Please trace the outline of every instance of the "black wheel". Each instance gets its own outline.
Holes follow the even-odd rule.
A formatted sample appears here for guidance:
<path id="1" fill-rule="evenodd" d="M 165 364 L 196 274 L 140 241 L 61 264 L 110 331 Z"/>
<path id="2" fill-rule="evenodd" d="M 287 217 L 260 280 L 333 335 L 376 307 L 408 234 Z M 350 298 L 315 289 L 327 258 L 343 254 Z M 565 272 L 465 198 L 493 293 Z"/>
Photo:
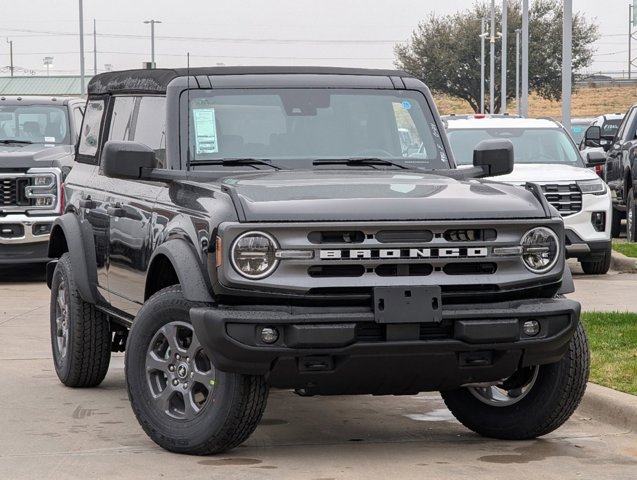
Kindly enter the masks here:
<path id="1" fill-rule="evenodd" d="M 637 213 L 635 200 L 634 195 L 634 191 L 632 187 L 628 193 L 626 216 L 626 222 L 627 242 L 633 242 L 637 241 L 637 228 L 636 219 Z"/>
<path id="2" fill-rule="evenodd" d="M 139 423 L 152 440 L 162 447 L 173 452 L 200 455 L 219 453 L 234 448 L 246 440 L 258 425 L 266 405 L 268 388 L 263 377 L 228 373 L 217 370 L 202 349 L 189 319 L 189 309 L 198 305 L 184 299 L 179 286 L 172 286 L 159 291 L 146 302 L 135 319 L 129 335 L 125 364 L 126 378 L 130 402 Z"/>
<path id="3" fill-rule="evenodd" d="M 608 246 L 610 247 L 604 252 L 603 256 L 597 256 L 588 258 L 584 258 L 580 261 L 583 272 L 587 274 L 603 274 L 607 273 L 610 267 L 611 260 L 612 256 L 612 247 Z"/>
<path id="4" fill-rule="evenodd" d="M 621 222 L 623 217 L 623 213 L 613 208 L 611 215 L 611 238 L 619 238 L 621 231 Z"/>
<path id="5" fill-rule="evenodd" d="M 492 386 L 467 387 L 441 393 L 448 408 L 463 425 L 481 435 L 501 439 L 531 439 L 547 434 L 561 426 L 574 412 L 584 394 L 589 373 L 590 358 L 586 336 L 582 325 L 580 323 L 571 341 L 568 351 L 559 362 L 552 364 L 523 368 L 504 381 Z"/>
<path id="6" fill-rule="evenodd" d="M 77 289 L 71 265 L 69 254 L 65 252 L 59 260 L 53 275 L 51 290 L 50 318 L 52 351 L 56 373 L 63 384 L 70 387 L 94 387 L 102 382 L 108 370 L 111 352 L 111 334 L 108 318 L 93 305 L 83 301 Z"/>

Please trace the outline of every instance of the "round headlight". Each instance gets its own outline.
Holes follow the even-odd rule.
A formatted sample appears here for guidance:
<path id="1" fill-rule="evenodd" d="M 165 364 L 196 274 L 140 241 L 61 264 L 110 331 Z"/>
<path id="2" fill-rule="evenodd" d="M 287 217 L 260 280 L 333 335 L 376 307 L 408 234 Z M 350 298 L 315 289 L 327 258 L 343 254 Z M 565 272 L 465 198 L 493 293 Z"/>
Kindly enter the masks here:
<path id="1" fill-rule="evenodd" d="M 522 251 L 522 256 L 525 266 L 534 273 L 543 273 L 551 269 L 555 264 L 559 256 L 559 241 L 557 235 L 550 229 L 543 227 L 538 227 L 530 230 L 524 235 L 521 241 Z"/>
<path id="2" fill-rule="evenodd" d="M 251 279 L 258 279 L 263 278 L 269 275 L 274 271 L 278 264 L 278 259 L 274 256 L 278 247 L 276 242 L 272 236 L 262 232 L 246 232 L 238 237 L 233 244 L 231 251 L 231 258 L 232 264 L 236 271 L 245 277 Z"/>

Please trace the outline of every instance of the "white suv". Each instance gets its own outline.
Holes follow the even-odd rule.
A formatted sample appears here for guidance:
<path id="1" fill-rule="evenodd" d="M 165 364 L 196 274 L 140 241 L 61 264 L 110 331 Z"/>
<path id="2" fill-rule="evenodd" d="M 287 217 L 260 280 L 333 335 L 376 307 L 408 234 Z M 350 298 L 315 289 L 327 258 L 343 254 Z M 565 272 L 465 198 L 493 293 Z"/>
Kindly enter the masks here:
<path id="1" fill-rule="evenodd" d="M 539 185 L 549 203 L 558 210 L 563 217 L 566 230 L 566 246 L 567 256 L 577 258 L 586 274 L 604 274 L 610 268 L 611 250 L 610 222 L 611 218 L 611 198 L 607 185 L 589 168 L 603 162 L 603 154 L 590 154 L 587 163 L 566 131 L 558 122 L 548 119 L 504 118 L 484 118 L 478 117 L 455 119 L 447 117 L 447 132 L 457 165 L 472 165 L 472 151 L 480 141 L 494 138 L 510 140 L 514 146 L 515 167 L 511 174 L 497 177 L 493 180 L 522 185 L 532 182 Z"/>

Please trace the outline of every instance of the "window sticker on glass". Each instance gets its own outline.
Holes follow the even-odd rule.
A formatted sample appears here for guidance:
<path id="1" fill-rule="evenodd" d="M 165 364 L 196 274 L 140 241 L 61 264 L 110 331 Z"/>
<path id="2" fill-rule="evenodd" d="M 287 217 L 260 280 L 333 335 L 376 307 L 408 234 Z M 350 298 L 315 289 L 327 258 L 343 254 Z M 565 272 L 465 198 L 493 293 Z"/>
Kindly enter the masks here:
<path id="1" fill-rule="evenodd" d="M 412 109 L 411 108 L 412 106 L 410 102 L 405 100 L 404 99 L 401 103 L 402 107 L 406 110 Z"/>
<path id="2" fill-rule="evenodd" d="M 218 153 L 217 133 L 214 108 L 198 108 L 193 110 L 196 150 L 196 154 Z"/>

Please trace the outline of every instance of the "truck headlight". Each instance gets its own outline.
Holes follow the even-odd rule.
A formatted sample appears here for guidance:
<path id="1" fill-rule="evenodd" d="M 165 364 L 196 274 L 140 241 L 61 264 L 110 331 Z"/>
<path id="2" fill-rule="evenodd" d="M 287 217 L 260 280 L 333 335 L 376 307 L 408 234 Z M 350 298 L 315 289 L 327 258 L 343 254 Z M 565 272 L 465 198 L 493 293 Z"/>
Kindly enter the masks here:
<path id="1" fill-rule="evenodd" d="M 55 208 L 58 194 L 58 175 L 52 171 L 54 169 L 32 168 L 26 174 L 30 179 L 29 184 L 24 187 L 24 195 L 30 202 L 31 206 L 39 210 L 49 210 Z"/>
<path id="2" fill-rule="evenodd" d="M 606 192 L 606 185 L 603 180 L 599 179 L 594 180 L 578 181 L 576 182 L 580 189 L 583 194 L 588 194 L 601 195 Z"/>
<path id="3" fill-rule="evenodd" d="M 231 249 L 230 256 L 232 264 L 236 271 L 243 276 L 250 279 L 261 279 L 271 274 L 276 268 L 279 261 L 275 255 L 278 248 L 276 241 L 271 235 L 261 232 L 254 231 L 244 233 L 237 238 L 234 242 Z"/>
<path id="4" fill-rule="evenodd" d="M 521 241 L 522 251 L 522 258 L 525 265 L 531 272 L 539 274 L 550 270 L 555 264 L 559 256 L 559 240 L 557 236 L 551 229 L 544 227 L 537 227 L 528 231 L 523 237 Z"/>

